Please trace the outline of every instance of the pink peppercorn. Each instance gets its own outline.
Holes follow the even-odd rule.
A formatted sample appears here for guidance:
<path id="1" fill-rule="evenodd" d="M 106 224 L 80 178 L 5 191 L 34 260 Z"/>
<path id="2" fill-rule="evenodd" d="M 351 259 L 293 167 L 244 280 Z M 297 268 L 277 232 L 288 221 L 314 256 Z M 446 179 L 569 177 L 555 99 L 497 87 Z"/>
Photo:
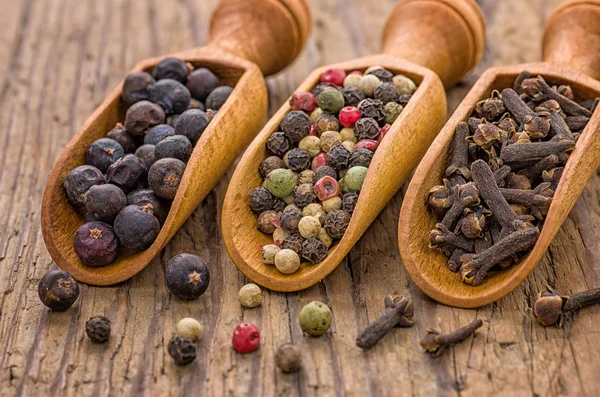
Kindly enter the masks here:
<path id="1" fill-rule="evenodd" d="M 339 119 L 340 123 L 345 127 L 349 127 L 353 126 L 355 122 L 361 118 L 361 114 L 359 109 L 353 106 L 346 106 L 340 110 L 339 115 Z"/>
<path id="2" fill-rule="evenodd" d="M 321 76 L 321 83 L 332 83 L 341 87 L 346 76 L 346 72 L 344 70 L 337 68 L 330 68 L 325 71 Z"/>
<path id="3" fill-rule="evenodd" d="M 312 136 L 318 136 L 318 132 L 317 128 L 315 124 L 313 124 L 312 123 L 311 128 L 309 135 Z"/>
<path id="4" fill-rule="evenodd" d="M 388 132 L 391 126 L 388 124 L 386 124 L 381 128 L 380 133 L 377 139 L 378 142 L 381 142 L 382 140 Z"/>
<path id="5" fill-rule="evenodd" d="M 327 165 L 327 163 L 326 159 L 327 153 L 323 152 L 313 158 L 312 163 L 311 169 L 314 173 L 319 167 Z"/>
<path id="6" fill-rule="evenodd" d="M 237 352 L 242 353 L 249 353 L 255 351 L 259 347 L 260 343 L 260 332 L 258 328 L 253 324 L 247 323 L 240 323 L 235 329 L 233 333 L 232 339 L 232 343 L 233 347 Z"/>
<path id="7" fill-rule="evenodd" d="M 362 76 L 363 74 L 363 72 L 356 70 L 354 72 L 353 70 L 350 74 L 349 72 L 349 75 L 358 75 Z"/>
<path id="8" fill-rule="evenodd" d="M 309 92 L 297 92 L 292 95 L 289 103 L 293 110 L 303 110 L 309 112 L 313 111 L 316 106 L 316 100 L 313 94 Z"/>
<path id="9" fill-rule="evenodd" d="M 334 178 L 330 176 L 324 176 L 318 180 L 314 187 L 315 194 L 316 194 L 319 200 L 324 201 L 330 198 L 334 197 L 338 195 L 340 191 L 340 187 L 338 182 Z"/>
<path id="10" fill-rule="evenodd" d="M 354 150 L 357 150 L 361 148 L 365 148 L 373 152 L 375 151 L 379 143 L 377 140 L 365 139 L 364 139 L 357 142 L 354 147 Z"/>

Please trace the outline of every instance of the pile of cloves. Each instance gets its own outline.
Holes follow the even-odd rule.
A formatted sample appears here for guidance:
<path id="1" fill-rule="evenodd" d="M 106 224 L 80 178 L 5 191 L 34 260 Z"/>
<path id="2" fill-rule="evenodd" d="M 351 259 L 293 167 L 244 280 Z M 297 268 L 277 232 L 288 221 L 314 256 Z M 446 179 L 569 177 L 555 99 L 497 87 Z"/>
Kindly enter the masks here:
<path id="1" fill-rule="evenodd" d="M 455 132 L 451 161 L 445 172 L 443 184 L 432 188 L 428 196 L 428 206 L 443 217 L 429 235 L 430 247 L 440 249 L 449 258 L 447 264 L 451 271 L 459 273 L 466 284 L 481 285 L 492 268 L 504 269 L 518 262 L 537 241 L 568 158 L 598 103 L 598 99 L 577 102 L 572 89 L 567 85 L 550 86 L 542 76 L 533 77 L 525 70 L 516 79 L 512 88 L 492 92 L 491 97 L 477 103 L 468 121 L 459 124 Z"/>

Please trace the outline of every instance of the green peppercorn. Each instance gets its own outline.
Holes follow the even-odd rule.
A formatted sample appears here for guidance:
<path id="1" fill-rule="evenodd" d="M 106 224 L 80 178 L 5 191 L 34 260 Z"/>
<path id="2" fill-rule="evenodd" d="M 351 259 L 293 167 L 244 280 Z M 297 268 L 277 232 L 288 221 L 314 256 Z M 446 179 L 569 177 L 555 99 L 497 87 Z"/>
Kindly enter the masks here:
<path id="1" fill-rule="evenodd" d="M 321 302 L 317 301 L 313 301 L 302 308 L 299 314 L 299 325 L 303 331 L 312 336 L 320 336 L 326 333 L 329 329 L 332 319 L 332 313 L 328 306 Z"/>
<path id="2" fill-rule="evenodd" d="M 392 125 L 399 116 L 403 109 L 403 106 L 395 102 L 388 102 L 384 107 L 384 112 L 385 114 L 384 123 Z"/>
<path id="3" fill-rule="evenodd" d="M 356 166 L 350 168 L 344 178 L 346 183 L 345 183 L 347 191 L 359 191 L 362 187 L 365 178 L 368 170 L 368 168 L 360 166 Z"/>
<path id="4" fill-rule="evenodd" d="M 320 93 L 317 99 L 318 106 L 326 112 L 335 113 L 339 112 L 343 108 L 345 103 L 344 96 L 339 91 L 335 90 L 327 90 Z"/>
<path id="5" fill-rule="evenodd" d="M 287 169 L 277 169 L 270 172 L 264 182 L 263 186 L 273 195 L 280 198 L 284 198 L 293 192 L 297 184 L 297 178 L 296 174 L 292 171 Z"/>

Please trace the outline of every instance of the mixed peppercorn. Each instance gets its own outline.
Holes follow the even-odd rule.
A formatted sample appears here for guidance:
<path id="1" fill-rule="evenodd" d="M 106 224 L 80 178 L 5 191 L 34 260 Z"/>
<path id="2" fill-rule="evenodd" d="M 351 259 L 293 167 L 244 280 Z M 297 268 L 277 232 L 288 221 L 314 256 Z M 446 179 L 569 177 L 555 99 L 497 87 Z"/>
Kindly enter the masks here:
<path id="1" fill-rule="evenodd" d="M 353 71 L 348 74 L 342 69 L 330 68 L 321 75 L 320 83 L 310 92 L 295 92 L 290 99 L 291 110 L 281 121 L 279 129 L 268 138 L 266 146 L 270 154 L 258 168 L 264 183 L 249 194 L 249 207 L 258 215 L 257 228 L 263 233 L 273 235 L 273 243 L 262 247 L 263 263 L 275 265 L 281 273 L 291 274 L 299 270 L 302 259 L 315 265 L 324 260 L 333 241 L 342 238 L 349 224 L 374 152 L 417 88 L 412 79 L 400 74 L 396 75 L 380 66 L 373 66 L 364 71 Z"/>
<path id="2" fill-rule="evenodd" d="M 192 65 L 176 58 L 166 58 L 157 64 L 152 73 L 138 72 L 129 74 L 123 84 L 121 102 L 126 109 L 125 120 L 114 127 L 106 136 L 93 142 L 88 148 L 85 155 L 86 164 L 75 168 L 65 177 L 64 186 L 69 201 L 84 212 L 86 223 L 77 230 L 74 239 L 74 250 L 84 264 L 91 267 L 105 266 L 113 262 L 123 247 L 137 251 L 145 250 L 155 241 L 168 214 L 171 200 L 175 197 L 194 146 L 216 113 L 225 102 L 232 91 L 232 87 L 220 85 L 218 77 L 206 68 L 194 69 Z"/>
<path id="3" fill-rule="evenodd" d="M 492 268 L 505 269 L 521 260 L 537 241 L 568 159 L 597 104 L 597 100 L 578 101 L 570 85 L 550 86 L 542 76 L 532 77 L 526 70 L 518 76 L 512 88 L 492 92 L 491 97 L 477 103 L 468 121 L 460 123 L 455 132 L 451 161 L 445 172 L 443 185 L 436 186 L 429 192 L 428 204 L 431 209 L 443 216 L 429 235 L 430 247 L 441 249 L 448 258 L 448 269 L 459 273 L 466 284 L 481 285 Z"/>

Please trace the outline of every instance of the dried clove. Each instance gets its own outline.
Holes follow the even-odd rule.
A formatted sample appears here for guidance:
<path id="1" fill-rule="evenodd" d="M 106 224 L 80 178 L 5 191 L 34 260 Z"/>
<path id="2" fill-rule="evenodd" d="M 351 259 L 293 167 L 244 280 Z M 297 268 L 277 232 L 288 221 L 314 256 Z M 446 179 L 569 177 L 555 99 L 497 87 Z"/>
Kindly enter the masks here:
<path id="1" fill-rule="evenodd" d="M 553 168 L 547 171 L 543 171 L 542 174 L 542 178 L 544 182 L 546 182 L 550 183 L 550 184 L 549 188 L 556 192 L 558 185 L 564 171 L 564 167 L 559 167 L 557 168 Z"/>
<path id="2" fill-rule="evenodd" d="M 552 113 L 550 116 L 551 126 L 551 131 L 553 132 L 553 136 L 557 136 L 563 138 L 561 139 L 566 139 L 573 140 L 573 136 L 571 130 L 566 122 L 560 114 L 556 113 Z"/>
<path id="3" fill-rule="evenodd" d="M 445 349 L 449 346 L 463 341 L 474 334 L 477 329 L 481 327 L 483 323 L 481 319 L 476 319 L 466 326 L 458 329 L 448 334 L 442 334 L 438 331 L 428 328 L 426 330 L 426 334 L 422 339 L 420 343 L 422 347 L 434 357 L 441 355 Z"/>
<path id="4" fill-rule="evenodd" d="M 552 202 L 552 198 L 539 193 L 541 192 L 539 191 L 547 188 L 551 185 L 548 183 L 544 183 L 532 190 L 508 189 L 500 188 L 500 191 L 503 196 L 509 203 L 521 205 L 531 209 L 533 216 L 538 219 L 543 220 L 547 214 Z"/>
<path id="5" fill-rule="evenodd" d="M 533 246 L 538 239 L 540 231 L 534 227 L 525 227 L 527 228 L 515 231 L 505 237 L 488 249 L 479 254 L 468 254 L 463 256 L 464 262 L 461 267 L 461 275 L 464 282 L 477 286 L 483 282 L 489 270 L 495 265 L 517 253 Z"/>
<path id="6" fill-rule="evenodd" d="M 521 86 L 524 80 L 529 79 L 531 76 L 530 72 L 526 71 L 522 71 L 516 78 L 513 84 L 513 90 L 519 94 L 521 94 L 524 92 Z"/>
<path id="7" fill-rule="evenodd" d="M 466 254 L 467 254 L 467 252 L 459 248 L 458 248 L 453 251 L 448 260 L 447 265 L 449 269 L 453 272 L 457 272 L 460 268 L 461 263 L 460 262 L 460 257 Z M 477 247 L 477 240 L 475 243 L 475 251 Z"/>
<path id="8" fill-rule="evenodd" d="M 444 185 L 438 185 L 433 187 L 430 191 L 428 195 L 428 199 L 427 204 L 435 211 L 440 212 L 451 207 L 454 201 L 454 194 L 450 193 L 454 191 L 450 187 L 448 179 L 444 179 Z"/>
<path id="9" fill-rule="evenodd" d="M 479 203 L 479 194 L 478 190 L 472 182 L 464 185 L 455 185 L 454 190 L 454 199 L 452 205 L 442 220 L 441 223 L 449 229 L 453 229 L 460 216 L 463 214 L 465 209 L 478 203 Z"/>
<path id="10" fill-rule="evenodd" d="M 579 310 L 590 305 L 600 303 L 600 288 L 595 288 L 574 294 L 570 296 L 560 296 L 550 289 L 546 291 L 542 291 L 534 304 L 533 311 L 534 316 L 538 322 L 545 326 L 556 324 L 560 326 L 564 317 L 567 313 Z"/>
<path id="11" fill-rule="evenodd" d="M 568 127 L 571 131 L 580 131 L 584 129 L 588 122 L 589 122 L 590 118 L 585 116 L 567 116 L 566 120 L 565 121 Z"/>
<path id="12" fill-rule="evenodd" d="M 467 138 L 469 135 L 470 131 L 467 123 L 461 122 L 456 129 L 454 139 L 454 145 L 451 162 L 447 168 L 445 173 L 447 177 L 456 174 L 460 175 L 466 180 L 470 180 L 470 171 L 468 165 L 468 143 Z"/>
<path id="13" fill-rule="evenodd" d="M 539 142 L 508 145 L 502 149 L 500 157 L 504 162 L 509 163 L 532 159 L 540 160 L 552 154 L 557 154 L 568 151 L 574 148 L 575 144 L 572 140 L 561 140 L 559 141 Z"/>
<path id="14" fill-rule="evenodd" d="M 556 154 L 551 154 L 541 160 L 531 167 L 520 171 L 519 174 L 525 176 L 531 181 L 537 180 L 542 177 L 542 173 L 555 167 L 561 162 Z"/>
<path id="15" fill-rule="evenodd" d="M 492 173 L 496 182 L 496 184 L 500 185 L 504 183 L 504 179 L 511 173 L 511 167 L 507 165 L 504 165 Z"/>
<path id="16" fill-rule="evenodd" d="M 591 112 L 587 109 L 572 100 L 552 89 L 541 76 L 534 79 L 532 78 L 524 80 L 521 85 L 525 93 L 531 97 L 536 101 L 543 101 L 553 99 L 557 101 L 564 112 L 570 115 L 581 115 L 589 117 L 591 116 Z"/>
<path id="17" fill-rule="evenodd" d="M 547 135 L 550 129 L 549 114 L 547 113 L 535 113 L 520 97 L 514 90 L 507 88 L 502 91 L 502 98 L 506 107 L 519 123 L 524 125 L 524 130 L 527 132 L 531 132 L 539 137 L 543 137 Z"/>
<path id="18" fill-rule="evenodd" d="M 357 346 L 368 350 L 376 344 L 393 328 L 397 326 L 402 327 L 411 327 L 414 323 L 412 319 L 414 315 L 414 308 L 409 300 L 400 296 L 387 295 L 384 300 L 385 310 L 384 314 L 379 317 L 365 328 L 358 337 L 356 341 Z"/>
<path id="19" fill-rule="evenodd" d="M 429 237 L 430 241 L 430 248 L 442 248 L 450 247 L 455 249 L 458 248 L 468 252 L 474 252 L 474 244 L 472 240 L 464 236 L 458 235 L 447 228 L 444 224 L 438 223 L 435 229 L 432 230 Z"/>

